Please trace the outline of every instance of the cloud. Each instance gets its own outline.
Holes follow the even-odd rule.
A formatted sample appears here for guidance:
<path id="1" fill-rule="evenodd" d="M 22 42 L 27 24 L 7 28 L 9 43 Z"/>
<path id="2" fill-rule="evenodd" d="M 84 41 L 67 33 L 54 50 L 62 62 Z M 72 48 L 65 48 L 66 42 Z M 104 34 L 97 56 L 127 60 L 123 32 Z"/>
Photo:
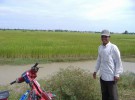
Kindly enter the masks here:
<path id="1" fill-rule="evenodd" d="M 30 15 L 36 16 L 38 17 L 42 17 L 46 16 L 62 18 L 77 18 L 89 20 L 96 20 L 109 19 L 113 19 L 112 17 L 116 16 L 118 13 L 119 11 L 119 15 L 125 13 L 121 13 L 122 7 L 123 9 L 125 5 L 129 3 L 127 2 L 122 1 L 124 0 L 119 0 L 119 2 L 116 0 L 102 0 L 104 1 L 96 0 L 93 1 L 89 0 L 53 0 L 19 0 L 14 0 L 14 2 L 9 1 L 8 3 L 7 1 L 7 5 L 3 6 L 3 8 L 0 8 L 0 11 L 3 13 L 8 14 L 8 12 L 21 15 L 25 15 L 23 16 L 26 17 Z"/>
<path id="2" fill-rule="evenodd" d="M 126 12 L 127 13 L 126 11 L 130 5 L 130 3 L 126 1 L 120 0 L 119 1 L 118 3 L 118 0 L 105 0 L 103 1 L 95 4 L 95 7 L 91 10 L 92 9 L 84 10 L 83 14 L 81 14 L 82 16 L 83 17 L 90 20 L 101 20 L 105 19 L 110 20 L 116 19 L 118 20 L 124 17 L 125 17 L 126 14 L 122 12 Z M 86 7 L 89 6 L 88 3 Z"/>
<path id="3" fill-rule="evenodd" d="M 66 28 L 77 29 L 77 28 L 84 29 L 82 28 L 89 30 L 91 26 L 92 27 L 91 29 L 104 27 L 109 26 L 111 28 L 110 23 L 115 26 L 118 25 L 125 24 L 124 20 L 128 22 L 126 23 L 133 23 L 135 15 L 135 6 L 132 0 L 0 0 L 0 21 L 4 23 L 2 25 L 0 22 L 0 27 L 6 27 L 7 23 L 11 22 L 11 26 L 30 27 L 41 27 L 45 25 L 46 26 L 52 28 L 52 27 L 57 28 Z M 127 27 L 126 25 L 123 27 Z M 127 24 L 130 25 L 132 24 Z"/>

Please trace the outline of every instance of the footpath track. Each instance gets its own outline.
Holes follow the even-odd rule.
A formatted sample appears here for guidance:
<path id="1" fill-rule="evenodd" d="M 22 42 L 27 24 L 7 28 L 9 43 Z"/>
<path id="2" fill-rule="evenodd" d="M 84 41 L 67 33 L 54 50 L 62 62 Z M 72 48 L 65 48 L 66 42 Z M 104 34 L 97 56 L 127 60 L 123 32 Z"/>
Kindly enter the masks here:
<path id="1" fill-rule="evenodd" d="M 41 64 L 37 65 L 40 67 L 44 67 L 40 69 L 39 70 L 37 79 L 41 79 L 42 78 L 47 77 L 54 74 L 59 71 L 60 68 L 66 68 L 71 66 L 72 67 L 76 67 L 81 68 L 90 72 L 93 73 L 96 62 L 97 61 L 80 61 L 76 62 L 59 62 L 55 63 Z M 16 66 L 10 65 L 0 65 L 0 85 L 7 85 L 12 81 L 13 81 L 20 76 L 21 76 L 22 73 L 30 68 L 31 68 L 32 64 L 28 65 L 19 65 L 21 66 L 17 65 Z M 134 72 L 135 74 L 135 63 L 129 62 L 121 62 L 123 63 L 124 71 L 125 72 Z"/>

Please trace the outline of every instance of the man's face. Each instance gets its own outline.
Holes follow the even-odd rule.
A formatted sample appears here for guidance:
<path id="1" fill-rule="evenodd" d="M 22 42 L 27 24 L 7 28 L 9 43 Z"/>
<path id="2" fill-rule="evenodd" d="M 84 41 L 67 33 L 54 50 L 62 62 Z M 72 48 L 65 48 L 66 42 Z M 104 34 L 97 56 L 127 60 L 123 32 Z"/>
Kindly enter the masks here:
<path id="1" fill-rule="evenodd" d="M 105 45 L 109 42 L 110 38 L 110 36 L 108 36 L 102 35 L 101 38 L 103 45 Z"/>

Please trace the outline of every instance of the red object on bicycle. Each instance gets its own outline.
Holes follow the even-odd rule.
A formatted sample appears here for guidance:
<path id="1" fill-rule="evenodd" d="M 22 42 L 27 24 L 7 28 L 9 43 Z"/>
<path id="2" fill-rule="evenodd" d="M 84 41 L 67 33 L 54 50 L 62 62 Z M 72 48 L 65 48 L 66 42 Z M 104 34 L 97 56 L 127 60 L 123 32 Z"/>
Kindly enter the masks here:
<path id="1" fill-rule="evenodd" d="M 28 99 L 26 100 L 51 100 L 55 97 L 51 96 L 54 94 L 51 95 L 51 93 L 46 93 L 48 92 L 44 91 L 40 88 L 40 84 L 37 82 L 35 78 L 37 77 L 37 73 L 39 69 L 39 67 L 37 67 L 38 63 L 37 63 L 32 67 L 31 68 L 31 69 L 24 72 L 21 76 L 22 77 L 17 78 L 17 80 L 10 83 L 11 84 L 13 84 L 17 82 L 17 83 L 21 83 L 25 81 L 28 85 L 29 83 L 30 89 L 30 93 L 29 91 Z"/>

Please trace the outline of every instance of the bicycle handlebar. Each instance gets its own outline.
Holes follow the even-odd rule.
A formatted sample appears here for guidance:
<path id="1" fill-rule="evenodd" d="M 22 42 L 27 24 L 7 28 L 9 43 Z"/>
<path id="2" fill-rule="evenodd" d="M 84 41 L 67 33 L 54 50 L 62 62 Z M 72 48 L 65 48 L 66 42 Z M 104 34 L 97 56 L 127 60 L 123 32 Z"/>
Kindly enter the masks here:
<path id="1" fill-rule="evenodd" d="M 39 63 L 34 63 L 36 64 L 32 67 L 36 67 L 38 64 Z"/>
<path id="2" fill-rule="evenodd" d="M 9 84 L 11 85 L 15 83 L 17 82 L 15 81 L 14 81 Z"/>
<path id="3" fill-rule="evenodd" d="M 34 64 L 32 68 L 36 68 L 37 65 L 38 65 L 38 63 L 35 63 L 35 65 Z M 11 86 L 13 84 L 16 83 L 16 80 L 10 83 Z M 38 67 L 37 68 L 38 68 Z"/>

